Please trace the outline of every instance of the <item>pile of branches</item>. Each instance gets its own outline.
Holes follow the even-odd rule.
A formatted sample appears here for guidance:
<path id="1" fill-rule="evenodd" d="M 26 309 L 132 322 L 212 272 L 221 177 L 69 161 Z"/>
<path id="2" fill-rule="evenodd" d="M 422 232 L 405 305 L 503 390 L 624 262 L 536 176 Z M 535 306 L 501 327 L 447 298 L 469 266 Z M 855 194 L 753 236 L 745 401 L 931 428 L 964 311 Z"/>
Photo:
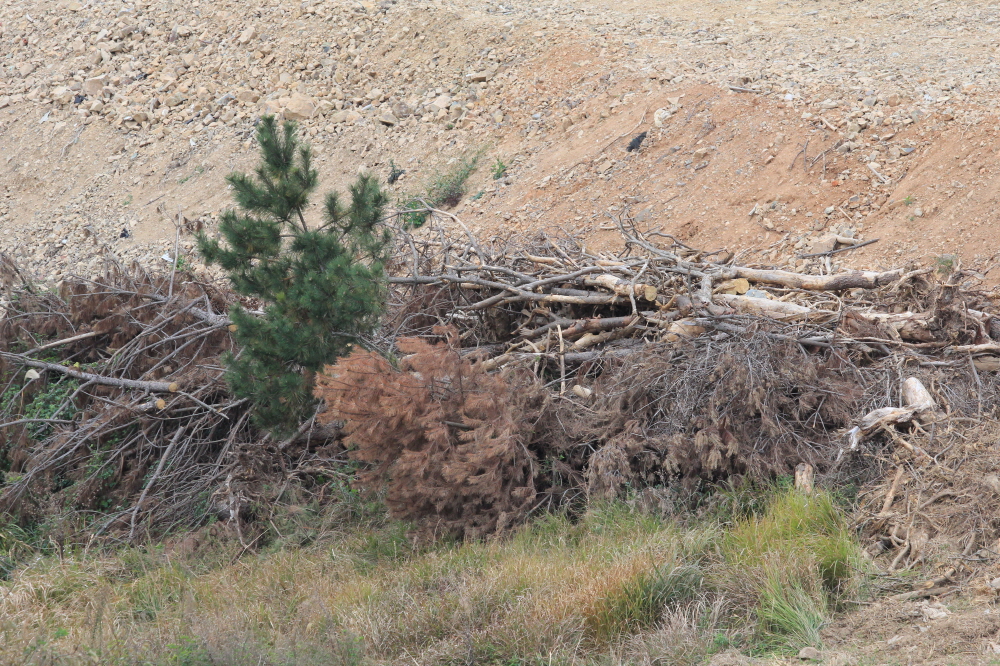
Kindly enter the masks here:
<path id="1" fill-rule="evenodd" d="M 254 540 L 242 532 L 255 513 L 295 481 L 317 485 L 351 476 L 362 487 L 383 491 L 392 513 L 417 523 L 425 535 L 483 536 L 502 530 L 532 513 L 626 492 L 689 493 L 714 482 L 774 478 L 805 462 L 830 478 L 874 488 L 916 449 L 934 456 L 935 445 L 910 443 L 924 426 L 904 397 L 904 379 L 919 380 L 946 422 L 994 415 L 1000 403 L 994 373 L 1000 369 L 1000 329 L 994 297 L 958 266 L 946 274 L 929 269 L 809 275 L 739 264 L 730 252 L 702 252 L 660 232 L 641 234 L 622 218 L 620 250 L 596 253 L 572 235 L 478 239 L 455 216 L 432 211 L 431 223 L 417 230 L 397 228 L 385 324 L 357 355 L 330 368 L 318 391 L 325 408 L 286 441 L 274 441 L 253 426 L 247 403 L 234 398 L 224 380 L 223 355 L 236 350 L 226 310 L 237 300 L 229 288 L 186 273 L 159 275 L 109 261 L 101 280 L 68 279 L 55 294 L 27 284 L 9 259 L 0 260 L 5 312 L 0 324 L 0 472 L 0 510 L 30 524 L 70 512 L 79 520 L 70 529 L 133 540 L 215 516 L 230 523 L 248 546 Z M 885 521 L 872 531 L 874 540 L 894 528 Z"/>
<path id="2" fill-rule="evenodd" d="M 622 250 L 596 253 L 572 235 L 479 239 L 450 215 L 451 234 L 443 225 L 400 234 L 392 292 L 393 303 L 382 340 L 385 352 L 401 353 L 393 342 L 403 334 L 438 342 L 442 353 L 465 359 L 471 373 L 500 371 L 511 389 L 494 391 L 503 411 L 506 425 L 515 406 L 522 429 L 508 456 L 529 451 L 532 476 L 519 492 L 533 497 L 532 509 L 564 505 L 585 496 L 610 496 L 645 487 L 696 488 L 705 483 L 790 475 L 801 462 L 842 483 L 877 484 L 898 455 L 912 455 L 907 439 L 918 424 L 904 398 L 905 379 L 913 379 L 926 389 L 950 420 L 994 415 L 1000 402 L 994 372 L 1000 368 L 1000 329 L 994 295 L 977 287 L 977 277 L 956 267 L 948 272 L 926 269 L 811 275 L 737 264 L 730 252 L 700 252 L 663 233 L 640 233 L 621 219 Z M 378 454 L 379 442 L 356 435 L 379 430 L 362 416 L 332 410 L 324 419 L 346 421 L 366 459 L 379 461 L 383 475 L 391 479 L 393 460 L 406 460 L 399 470 L 441 467 L 481 423 L 461 420 L 461 409 L 450 409 L 450 426 L 434 430 L 451 444 Z M 407 371 L 405 355 L 401 376 L 377 380 L 426 393 L 419 399 L 462 405 L 449 379 Z M 468 497 L 468 485 L 453 477 L 454 497 L 432 483 L 442 506 Z M 330 374 L 351 386 L 350 365 L 331 367 Z M 399 374 L 401 370 L 368 366 L 366 376 Z M 482 516 L 464 516 L 469 526 L 482 526 Z M 396 424 L 417 431 L 427 424 Z M 501 477 L 490 467 L 479 474 Z M 428 525 L 441 517 L 428 514 Z"/>
<path id="3" fill-rule="evenodd" d="M 220 355 L 235 349 L 226 312 L 233 299 L 229 293 L 186 274 L 156 275 L 109 260 L 101 280 L 68 279 L 53 293 L 21 280 L 21 273 L 8 257 L 0 257 L 0 271 L 5 293 L 3 318 L 0 322 L 0 414 L 0 462 L 4 483 L 0 485 L 0 511 L 26 524 L 43 524 L 56 516 L 74 515 L 76 523 L 60 531 L 68 538 L 80 530 L 132 539 L 198 521 L 226 500 L 214 495 L 226 474 L 234 471 L 230 458 L 242 445 L 260 438 L 251 426 L 244 401 L 233 399 L 224 382 Z"/>
<path id="4" fill-rule="evenodd" d="M 944 276 L 933 268 L 813 275 L 735 264 L 733 255 L 724 250 L 709 253 L 691 248 L 666 233 L 640 232 L 619 219 L 623 249 L 617 252 L 594 252 L 574 236 L 532 238 L 496 237 L 483 243 L 463 226 L 464 235 L 448 235 L 441 227 L 416 234 L 401 232 L 396 276 L 389 279 L 397 288 L 396 324 L 400 330 L 417 331 L 445 323 L 459 328 L 464 345 L 491 355 L 490 367 L 499 368 L 513 361 L 559 358 L 560 363 L 580 363 L 607 355 L 610 349 L 643 343 L 709 336 L 739 335 L 756 322 L 768 322 L 771 339 L 795 342 L 809 349 L 839 347 L 857 349 L 877 357 L 900 353 L 918 359 L 954 355 L 994 356 L 1000 353 L 1000 320 L 991 313 L 995 297 L 974 287 L 974 276 L 956 267 Z"/>

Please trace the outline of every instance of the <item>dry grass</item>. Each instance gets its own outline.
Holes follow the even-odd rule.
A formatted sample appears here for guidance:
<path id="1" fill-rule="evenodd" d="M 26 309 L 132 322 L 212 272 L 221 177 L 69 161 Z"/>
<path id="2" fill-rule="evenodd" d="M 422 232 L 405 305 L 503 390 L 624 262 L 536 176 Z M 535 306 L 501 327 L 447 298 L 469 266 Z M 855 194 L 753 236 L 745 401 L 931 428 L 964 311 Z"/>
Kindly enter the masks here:
<path id="1" fill-rule="evenodd" d="M 712 650 L 728 621 L 721 613 L 733 603 L 715 593 L 725 547 L 730 539 L 715 522 L 683 528 L 668 520 L 640 513 L 621 503 L 592 508 L 580 521 L 547 515 L 524 527 L 509 540 L 411 548 L 402 525 L 363 526 L 307 547 L 279 547 L 232 562 L 235 553 L 230 545 L 209 546 L 195 557 L 172 559 L 161 551 L 123 550 L 113 555 L 78 554 L 37 559 L 0 586 L 0 662 L 16 664 L 131 664 L 376 664 L 385 663 L 454 664 L 602 663 L 695 664 Z"/>

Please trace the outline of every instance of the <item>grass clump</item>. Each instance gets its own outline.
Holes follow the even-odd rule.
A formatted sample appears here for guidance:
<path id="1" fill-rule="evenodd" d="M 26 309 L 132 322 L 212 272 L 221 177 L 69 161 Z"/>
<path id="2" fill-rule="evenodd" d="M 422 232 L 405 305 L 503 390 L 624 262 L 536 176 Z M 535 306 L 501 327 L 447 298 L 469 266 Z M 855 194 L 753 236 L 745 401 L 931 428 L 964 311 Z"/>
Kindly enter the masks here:
<path id="1" fill-rule="evenodd" d="M 865 559 L 843 514 L 830 494 L 823 492 L 807 495 L 794 489 L 778 492 L 764 512 L 737 522 L 721 542 L 725 565 L 719 582 L 749 613 L 760 649 L 771 651 L 820 645 L 819 630 L 842 600 L 856 590 L 857 575 Z"/>
<path id="2" fill-rule="evenodd" d="M 499 180 L 507 175 L 508 166 L 498 157 L 491 167 L 491 175 L 494 180 Z"/>
<path id="3" fill-rule="evenodd" d="M 408 196 L 403 207 L 405 223 L 409 226 L 419 227 L 427 220 L 429 213 L 425 208 L 448 209 L 455 207 L 467 193 L 467 181 L 479 166 L 484 150 L 480 149 L 468 153 L 457 159 L 446 171 L 437 171 L 430 180 L 422 194 Z"/>

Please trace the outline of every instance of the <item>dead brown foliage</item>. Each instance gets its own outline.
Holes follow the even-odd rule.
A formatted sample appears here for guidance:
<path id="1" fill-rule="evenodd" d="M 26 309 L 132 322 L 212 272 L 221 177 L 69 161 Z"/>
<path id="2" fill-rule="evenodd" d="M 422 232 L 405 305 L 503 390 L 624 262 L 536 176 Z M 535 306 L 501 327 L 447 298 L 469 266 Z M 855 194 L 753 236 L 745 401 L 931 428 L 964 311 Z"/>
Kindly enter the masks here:
<path id="1" fill-rule="evenodd" d="M 213 503 L 206 502 L 236 445 L 254 437 L 241 402 L 231 398 L 223 380 L 220 355 L 235 348 L 224 312 L 233 298 L 223 290 L 180 273 L 173 278 L 110 262 L 101 280 L 67 279 L 57 294 L 8 281 L 10 303 L 0 325 L 0 350 L 4 360 L 0 373 L 5 397 L 0 428 L 0 469 L 6 472 L 6 484 L 0 485 L 0 510 L 24 523 L 37 523 L 65 516 L 106 513 L 91 529 L 97 533 L 126 534 L 131 539 L 151 529 L 168 529 L 171 524 L 196 522 L 213 510 Z M 51 369 L 38 368 L 38 379 L 26 378 L 24 363 L 45 360 Z M 67 375 L 61 368 L 86 374 L 83 379 Z M 142 388 L 168 385 L 172 390 Z"/>
<path id="2" fill-rule="evenodd" d="M 353 459 L 371 465 L 357 475 L 361 486 L 385 489 L 386 502 L 393 517 L 417 522 L 422 536 L 456 535 L 462 537 L 479 537 L 492 534 L 522 519 L 534 500 L 537 461 L 524 445 L 517 399 L 503 377 L 486 373 L 474 363 L 461 358 L 453 346 L 454 338 L 437 344 L 412 338 L 398 340 L 397 347 L 405 355 L 398 370 L 376 353 L 359 350 L 329 369 L 317 381 L 317 395 L 325 399 L 329 409 L 318 418 L 322 422 L 344 420 L 345 441 Z"/>

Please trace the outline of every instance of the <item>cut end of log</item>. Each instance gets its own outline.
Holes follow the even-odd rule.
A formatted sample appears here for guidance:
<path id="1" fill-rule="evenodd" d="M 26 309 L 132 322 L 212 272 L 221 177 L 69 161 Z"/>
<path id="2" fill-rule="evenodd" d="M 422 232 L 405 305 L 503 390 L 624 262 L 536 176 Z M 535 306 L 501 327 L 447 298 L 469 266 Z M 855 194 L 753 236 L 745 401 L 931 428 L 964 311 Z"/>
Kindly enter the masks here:
<path id="1" fill-rule="evenodd" d="M 812 465 L 803 462 L 798 464 L 795 469 L 795 488 L 803 493 L 811 495 L 814 490 L 814 480 L 815 472 Z"/>
<path id="2" fill-rule="evenodd" d="M 177 392 L 180 388 L 178 383 L 174 382 L 173 382 L 168 385 L 168 391 L 171 392 Z"/>

